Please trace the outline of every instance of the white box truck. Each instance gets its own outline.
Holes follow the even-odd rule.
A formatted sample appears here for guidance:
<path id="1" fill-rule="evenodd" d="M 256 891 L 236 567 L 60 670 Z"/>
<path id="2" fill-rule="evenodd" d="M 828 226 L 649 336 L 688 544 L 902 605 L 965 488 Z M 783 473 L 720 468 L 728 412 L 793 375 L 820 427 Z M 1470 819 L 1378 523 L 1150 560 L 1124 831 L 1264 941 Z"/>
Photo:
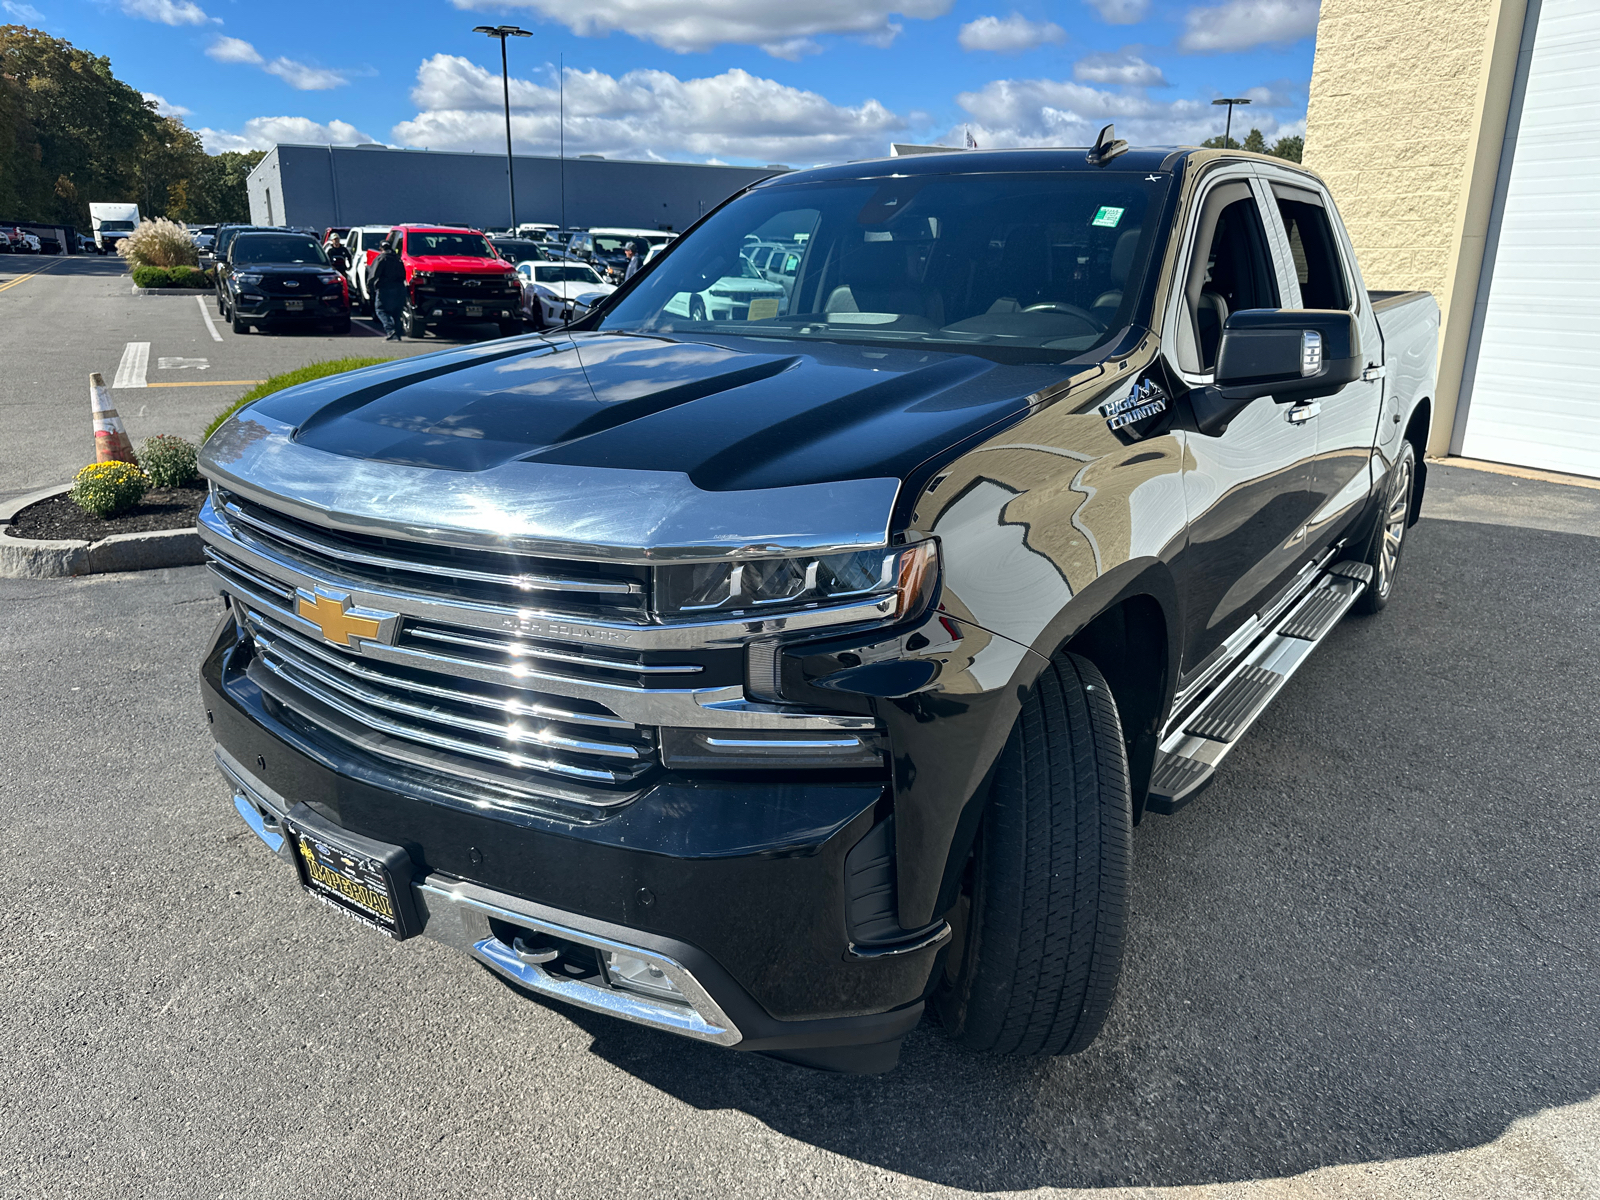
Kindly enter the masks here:
<path id="1" fill-rule="evenodd" d="M 117 242 L 133 232 L 141 220 L 137 203 L 91 203 L 89 207 L 93 228 L 94 242 L 101 255 L 113 251 Z"/>

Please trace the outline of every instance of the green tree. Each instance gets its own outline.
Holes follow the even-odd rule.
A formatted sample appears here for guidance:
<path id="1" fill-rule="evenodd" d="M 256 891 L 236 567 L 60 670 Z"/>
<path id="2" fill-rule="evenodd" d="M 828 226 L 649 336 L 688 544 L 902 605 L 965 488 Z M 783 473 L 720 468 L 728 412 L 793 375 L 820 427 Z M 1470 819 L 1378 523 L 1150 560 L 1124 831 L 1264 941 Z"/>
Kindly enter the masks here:
<path id="1" fill-rule="evenodd" d="M 1204 140 L 1201 144 L 1202 148 L 1219 149 L 1228 149 L 1232 150 L 1241 148 L 1240 142 L 1230 137 L 1225 138 L 1221 135 Z"/>
<path id="2" fill-rule="evenodd" d="M 1265 154 L 1267 150 L 1265 139 L 1260 130 L 1256 128 L 1251 128 L 1241 147 L 1244 151 L 1261 154 Z"/>
<path id="3" fill-rule="evenodd" d="M 1302 136 L 1287 136 L 1279 138 L 1268 153 L 1274 156 L 1298 163 L 1302 161 L 1304 140 Z"/>
<path id="4" fill-rule="evenodd" d="M 262 150 L 243 152 L 224 152 L 206 157 L 188 183 L 188 220 L 209 223 L 249 221 L 247 176 L 266 154 Z"/>
<path id="5" fill-rule="evenodd" d="M 1259 129 L 1251 128 L 1242 144 L 1234 139 L 1228 138 L 1224 146 L 1224 137 L 1218 136 L 1201 142 L 1202 147 L 1216 149 L 1241 149 L 1249 152 L 1270 155 L 1298 163 L 1302 161 L 1303 136 L 1283 136 L 1269 147 Z"/>

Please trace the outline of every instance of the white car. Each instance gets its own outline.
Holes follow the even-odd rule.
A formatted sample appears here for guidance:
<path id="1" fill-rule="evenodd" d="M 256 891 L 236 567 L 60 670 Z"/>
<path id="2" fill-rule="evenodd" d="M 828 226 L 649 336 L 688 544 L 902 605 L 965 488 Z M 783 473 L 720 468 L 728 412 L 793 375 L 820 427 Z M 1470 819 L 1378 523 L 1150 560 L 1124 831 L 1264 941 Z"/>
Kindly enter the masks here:
<path id="1" fill-rule="evenodd" d="M 518 264 L 515 269 L 522 282 L 522 313 L 525 321 L 537 329 L 566 324 L 587 314 L 596 302 L 617 289 L 602 279 L 592 266 L 582 263 L 527 260 Z"/>
<path id="2" fill-rule="evenodd" d="M 744 321 L 772 319 L 783 314 L 787 306 L 788 292 L 784 287 L 765 278 L 746 257 L 739 258 L 741 275 L 721 277 L 704 291 L 678 293 L 663 306 L 665 311 L 697 322 L 714 321 Z"/>

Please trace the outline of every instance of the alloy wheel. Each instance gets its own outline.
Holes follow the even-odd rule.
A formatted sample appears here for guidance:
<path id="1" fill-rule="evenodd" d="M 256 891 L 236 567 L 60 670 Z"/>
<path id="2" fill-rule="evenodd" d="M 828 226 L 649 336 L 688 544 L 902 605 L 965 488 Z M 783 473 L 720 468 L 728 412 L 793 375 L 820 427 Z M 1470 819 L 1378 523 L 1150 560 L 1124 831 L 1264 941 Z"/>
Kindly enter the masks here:
<path id="1" fill-rule="evenodd" d="M 1392 588 L 1402 543 L 1408 521 L 1413 482 L 1413 468 L 1410 458 L 1403 458 L 1396 468 L 1396 479 L 1384 518 L 1384 528 L 1379 557 L 1379 576 L 1378 583 L 1380 594 L 1387 597 Z"/>

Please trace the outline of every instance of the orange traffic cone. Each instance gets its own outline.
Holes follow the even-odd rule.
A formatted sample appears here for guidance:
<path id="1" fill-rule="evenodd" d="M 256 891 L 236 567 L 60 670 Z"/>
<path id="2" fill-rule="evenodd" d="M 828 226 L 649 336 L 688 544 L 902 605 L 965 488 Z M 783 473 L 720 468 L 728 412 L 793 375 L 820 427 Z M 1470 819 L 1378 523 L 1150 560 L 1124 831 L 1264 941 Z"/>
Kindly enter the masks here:
<path id="1" fill-rule="evenodd" d="M 90 384 L 96 454 L 96 462 L 117 461 L 135 463 L 136 459 L 129 440 L 116 409 L 112 403 L 102 375 L 98 373 L 91 373 Z"/>

